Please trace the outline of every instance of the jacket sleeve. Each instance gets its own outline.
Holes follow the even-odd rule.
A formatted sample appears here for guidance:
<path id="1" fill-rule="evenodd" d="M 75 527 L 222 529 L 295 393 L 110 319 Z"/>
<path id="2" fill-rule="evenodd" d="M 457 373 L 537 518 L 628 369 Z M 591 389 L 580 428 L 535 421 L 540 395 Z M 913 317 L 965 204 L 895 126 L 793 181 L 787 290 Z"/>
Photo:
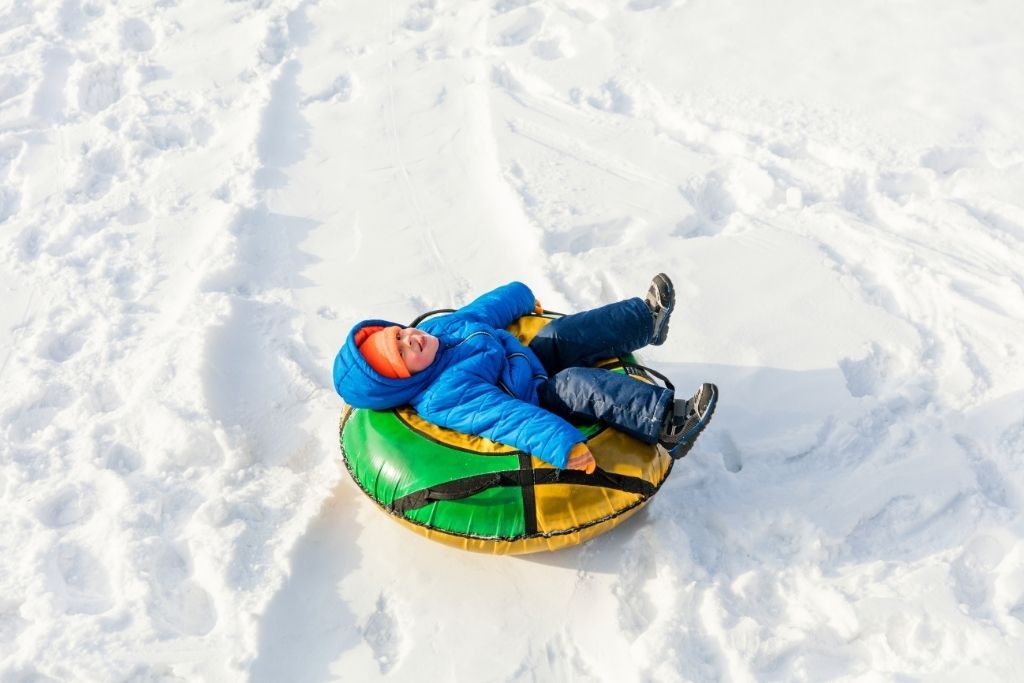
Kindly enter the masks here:
<path id="1" fill-rule="evenodd" d="M 502 286 L 482 295 L 467 305 L 457 310 L 455 314 L 482 322 L 498 329 L 505 327 L 520 317 L 533 311 L 536 299 L 528 286 L 520 282 L 513 282 Z"/>
<path id="2" fill-rule="evenodd" d="M 463 375 L 446 378 L 421 402 L 415 406 L 422 417 L 443 427 L 493 440 L 508 445 L 537 457 L 559 468 L 565 468 L 569 452 L 575 444 L 586 440 L 582 433 L 569 423 L 553 413 L 533 404 L 512 397 L 496 386 L 469 373 L 456 371 L 451 375 Z"/>

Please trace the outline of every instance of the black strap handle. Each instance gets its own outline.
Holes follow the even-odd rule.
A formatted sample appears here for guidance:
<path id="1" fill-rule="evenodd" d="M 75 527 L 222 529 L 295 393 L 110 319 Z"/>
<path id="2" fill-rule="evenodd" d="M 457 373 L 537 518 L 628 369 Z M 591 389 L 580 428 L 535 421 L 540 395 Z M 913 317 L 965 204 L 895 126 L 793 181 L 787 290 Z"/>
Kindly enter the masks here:
<path id="1" fill-rule="evenodd" d="M 628 371 L 631 369 L 642 373 L 646 373 L 660 379 L 666 387 L 674 392 L 675 390 L 674 384 L 664 375 L 650 367 L 635 363 L 622 360 L 621 363 L 622 367 Z"/>
<path id="2" fill-rule="evenodd" d="M 416 318 L 410 323 L 409 327 L 416 327 L 426 319 L 435 315 L 446 314 L 455 312 L 456 309 L 446 308 L 441 309 L 437 309 L 423 313 Z M 546 309 L 542 309 L 542 315 L 556 317 L 564 317 L 565 314 Z M 532 312 L 526 315 L 536 315 Z"/>
<path id="3" fill-rule="evenodd" d="M 571 484 L 602 487 L 649 497 L 658 490 L 653 484 L 641 478 L 608 472 L 599 468 L 592 475 L 576 470 L 546 469 L 515 470 L 475 475 L 418 490 L 394 500 L 388 507 L 400 515 L 438 501 L 446 501 L 467 498 L 494 487 L 520 487 L 526 484 L 534 486 L 549 484 Z"/>
<path id="4" fill-rule="evenodd" d="M 457 309 L 444 308 L 446 309 L 437 309 L 423 313 L 413 320 L 408 327 L 416 327 L 426 319 L 434 315 L 452 313 Z"/>
<path id="5" fill-rule="evenodd" d="M 389 507 L 397 513 L 401 514 L 424 506 L 432 502 L 462 499 L 470 497 L 494 487 L 514 485 L 513 482 L 503 481 L 503 474 L 512 474 L 499 472 L 471 476 L 418 490 L 394 500 Z"/>

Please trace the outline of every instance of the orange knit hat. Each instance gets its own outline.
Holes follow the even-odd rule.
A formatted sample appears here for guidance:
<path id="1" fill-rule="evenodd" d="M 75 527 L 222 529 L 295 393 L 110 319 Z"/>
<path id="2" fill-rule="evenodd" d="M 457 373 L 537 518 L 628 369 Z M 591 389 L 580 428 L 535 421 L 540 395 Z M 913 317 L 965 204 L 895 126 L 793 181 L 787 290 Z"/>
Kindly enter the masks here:
<path id="1" fill-rule="evenodd" d="M 373 369 L 383 376 L 390 378 L 410 378 L 410 373 L 403 360 L 399 351 L 397 341 L 397 335 L 401 329 L 399 326 L 369 326 L 359 329 L 356 333 L 354 339 L 358 349 Z"/>

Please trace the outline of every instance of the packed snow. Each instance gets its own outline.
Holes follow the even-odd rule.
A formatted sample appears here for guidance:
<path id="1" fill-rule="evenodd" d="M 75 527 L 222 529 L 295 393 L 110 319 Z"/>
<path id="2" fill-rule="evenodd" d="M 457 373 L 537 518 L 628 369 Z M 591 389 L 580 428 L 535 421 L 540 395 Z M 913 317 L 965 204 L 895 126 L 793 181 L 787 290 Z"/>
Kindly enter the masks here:
<path id="1" fill-rule="evenodd" d="M 110 0 L 6 0 L 0 15 L 0 681 L 505 681 L 1024 680 L 1024 68 L 1024 5 L 1017 0 L 474 0 Z M 642 293 L 659 270 L 674 277 L 679 299 L 668 343 L 642 355 L 684 390 L 714 380 L 723 396 L 712 424 L 651 503 L 627 523 L 584 545 L 554 553 L 507 558 L 466 553 L 424 540 L 388 519 L 352 482 L 341 462 L 336 429 L 343 406 L 330 381 L 331 360 L 350 325 L 368 316 L 408 321 L 427 309 L 457 306 L 508 280 L 524 280 L 550 310 L 574 311 Z"/>

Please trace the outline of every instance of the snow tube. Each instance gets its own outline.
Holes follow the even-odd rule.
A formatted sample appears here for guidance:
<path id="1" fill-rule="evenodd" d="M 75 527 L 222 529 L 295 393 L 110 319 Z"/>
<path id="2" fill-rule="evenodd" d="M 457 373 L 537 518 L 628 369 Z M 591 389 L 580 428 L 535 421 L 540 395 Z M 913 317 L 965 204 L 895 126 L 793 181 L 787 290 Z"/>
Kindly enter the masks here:
<path id="1" fill-rule="evenodd" d="M 496 554 L 519 554 L 559 549 L 580 543 L 611 529 L 642 508 L 657 492 L 671 470 L 674 461 L 661 446 L 649 445 L 600 423 L 576 425 L 587 438 L 599 468 L 592 474 L 558 469 L 537 458 L 499 443 L 439 427 L 420 418 L 410 406 L 384 411 L 346 408 L 340 422 L 340 442 L 343 458 L 350 475 L 365 494 L 400 523 L 430 539 L 467 550 Z M 509 326 L 509 330 L 526 344 L 551 317 L 528 315 Z M 597 366 L 631 374 L 644 382 L 654 380 L 629 356 L 601 361 Z"/>

